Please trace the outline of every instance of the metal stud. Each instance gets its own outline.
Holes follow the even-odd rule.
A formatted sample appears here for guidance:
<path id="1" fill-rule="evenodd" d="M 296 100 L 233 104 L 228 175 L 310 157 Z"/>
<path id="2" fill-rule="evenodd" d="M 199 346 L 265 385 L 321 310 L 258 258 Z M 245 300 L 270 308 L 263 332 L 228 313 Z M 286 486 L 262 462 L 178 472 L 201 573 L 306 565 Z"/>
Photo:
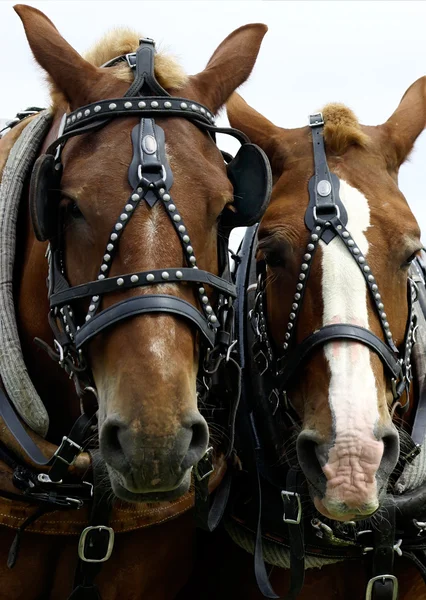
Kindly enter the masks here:
<path id="1" fill-rule="evenodd" d="M 206 110 L 202 107 L 200 107 L 200 112 L 203 114 L 207 113 L 206 112 Z"/>
<path id="2" fill-rule="evenodd" d="M 93 110 L 94 110 L 95 113 L 98 113 L 100 111 L 102 107 L 100 105 L 96 105 Z"/>
<path id="3" fill-rule="evenodd" d="M 181 220 L 181 218 L 179 214 L 175 214 L 173 217 L 173 220 L 176 222 L 180 222 Z"/>
<path id="4" fill-rule="evenodd" d="M 160 188 L 159 191 L 159 193 L 161 196 L 165 193 L 165 189 L 164 188 Z"/>
<path id="5" fill-rule="evenodd" d="M 304 260 L 307 261 L 308 261 L 312 258 L 311 255 L 312 254 L 305 254 L 304 256 Z"/>
<path id="6" fill-rule="evenodd" d="M 301 290 L 303 289 L 303 284 L 299 283 L 298 283 L 296 287 L 296 289 L 300 291 Z"/>
<path id="7" fill-rule="evenodd" d="M 135 202 L 139 200 L 140 200 L 140 198 L 139 194 L 135 194 L 137 193 L 133 194 L 132 193 L 131 200 Z"/>
<path id="8" fill-rule="evenodd" d="M 178 228 L 178 231 L 181 233 L 185 232 L 186 229 L 184 225 L 180 225 Z"/>
<path id="9" fill-rule="evenodd" d="M 77 119 L 81 119 L 83 115 L 83 114 L 81 111 L 77 113 Z"/>
<path id="10" fill-rule="evenodd" d="M 308 264 L 304 263 L 302 263 L 301 268 L 302 271 L 306 271 L 308 268 Z"/>
<path id="11" fill-rule="evenodd" d="M 292 312 L 289 316 L 290 320 L 294 320 L 296 316 L 296 314 Z"/>
<path id="12" fill-rule="evenodd" d="M 318 232 L 319 230 L 320 232 L 321 228 L 320 226 L 316 226 L 315 228 Z"/>
<path id="13" fill-rule="evenodd" d="M 209 305 L 208 304 L 205 308 L 205 311 L 208 313 L 206 314 L 211 314 L 213 311 L 212 307 Z"/>
<path id="14" fill-rule="evenodd" d="M 381 298 L 381 295 L 378 293 L 375 294 L 375 299 L 378 300 L 382 299 Z"/>
<path id="15" fill-rule="evenodd" d="M 293 324 L 292 323 L 288 323 L 287 325 L 287 329 L 290 330 L 293 328 Z"/>
<path id="16" fill-rule="evenodd" d="M 381 313 L 381 318 L 384 319 L 388 318 L 387 317 L 387 314 L 384 312 Z"/>
<path id="17" fill-rule="evenodd" d="M 217 321 L 217 317 L 215 315 L 211 315 L 209 318 L 210 322 L 212 323 L 216 323 Z"/>
<path id="18" fill-rule="evenodd" d="M 198 106 L 194 104 L 193 105 L 192 103 L 191 108 L 193 111 L 198 111 Z"/>
<path id="19" fill-rule="evenodd" d="M 290 333 L 286 333 L 285 336 L 285 338 L 286 340 L 290 339 L 291 336 Z"/>
<path id="20" fill-rule="evenodd" d="M 299 280 L 302 281 L 304 280 L 306 276 L 304 275 L 306 274 L 302 273 L 299 275 Z"/>
<path id="21" fill-rule="evenodd" d="M 370 273 L 370 267 L 367 265 L 366 264 L 363 268 L 364 272 L 368 273 L 369 271 Z"/>
<path id="22" fill-rule="evenodd" d="M 283 349 L 286 350 L 288 349 L 288 344 L 286 341 L 283 345 Z"/>
<path id="23" fill-rule="evenodd" d="M 347 242 L 348 246 L 352 247 L 353 245 L 354 247 L 354 241 L 351 239 L 350 238 Z"/>
<path id="24" fill-rule="evenodd" d="M 338 225 L 337 228 L 338 230 L 342 230 L 342 225 Z"/>
<path id="25" fill-rule="evenodd" d="M 66 125 L 69 126 L 71 123 L 71 119 L 67 119 Z"/>
<path id="26" fill-rule="evenodd" d="M 379 310 L 383 310 L 384 306 L 383 303 L 379 303 L 378 306 Z"/>
<path id="27" fill-rule="evenodd" d="M 91 319 L 91 315 L 87 315 L 85 318 L 85 320 L 86 322 L 90 320 Z"/>
<path id="28" fill-rule="evenodd" d="M 312 234 L 311 237 L 312 241 L 318 241 L 318 239 L 319 239 L 317 234 Z"/>
<path id="29" fill-rule="evenodd" d="M 187 246 L 186 251 L 190 254 L 194 253 L 193 252 L 193 250 L 192 246 Z"/>
<path id="30" fill-rule="evenodd" d="M 190 256 L 189 260 L 191 264 L 195 264 L 196 262 L 196 260 L 195 256 Z"/>
<path id="31" fill-rule="evenodd" d="M 204 287 L 200 287 L 199 289 L 199 293 L 203 295 L 205 293 L 205 289 Z"/>
<path id="32" fill-rule="evenodd" d="M 388 322 L 386 321 L 383 322 L 383 326 L 385 329 L 389 329 L 389 327 L 390 327 Z"/>
<path id="33" fill-rule="evenodd" d="M 103 256 L 105 262 L 108 262 L 110 260 L 111 256 L 109 254 L 105 254 L 104 257 Z"/>
<path id="34" fill-rule="evenodd" d="M 118 236 L 116 233 L 112 233 L 110 237 L 111 240 L 113 241 L 117 240 Z"/>
<path id="35" fill-rule="evenodd" d="M 65 328 L 66 333 L 69 333 L 70 331 L 70 327 L 67 325 Z"/>
<path id="36" fill-rule="evenodd" d="M 373 284 L 371 287 L 373 291 L 377 291 L 378 287 L 377 284 Z"/>
<path id="37" fill-rule="evenodd" d="M 84 112 L 84 114 L 86 117 L 89 116 L 91 111 L 89 110 L 91 109 L 86 109 Z"/>
<path id="38" fill-rule="evenodd" d="M 100 268 L 100 270 L 104 272 L 108 270 L 108 265 L 104 264 L 102 264 Z"/>
<path id="39" fill-rule="evenodd" d="M 128 219 L 128 215 L 126 213 L 122 213 L 120 216 L 120 218 L 122 221 L 126 221 Z"/>
<path id="40" fill-rule="evenodd" d="M 132 211 L 134 207 L 130 204 L 126 204 L 125 206 L 125 210 L 128 212 L 131 212 Z"/>
<path id="41" fill-rule="evenodd" d="M 73 123 L 76 121 L 76 116 L 74 115 L 72 115 L 71 119 Z"/>
<path id="42" fill-rule="evenodd" d="M 167 280 L 169 279 L 169 273 L 167 271 L 163 271 L 161 275 L 162 279 Z"/>
<path id="43" fill-rule="evenodd" d="M 386 335 L 388 338 L 392 338 L 392 334 L 391 331 L 387 331 L 386 334 Z"/>
<path id="44" fill-rule="evenodd" d="M 373 275 L 369 275 L 367 279 L 371 282 L 374 281 L 374 277 Z"/>
<path id="45" fill-rule="evenodd" d="M 177 272 L 176 270 L 176 276 L 178 279 L 182 279 L 183 278 L 183 274 L 182 272 L 178 270 Z"/>
<path id="46" fill-rule="evenodd" d="M 151 282 L 155 280 L 155 276 L 154 275 L 150 273 L 151 274 L 147 274 L 146 279 L 149 282 Z"/>
<path id="47" fill-rule="evenodd" d="M 168 205 L 168 209 L 170 212 L 174 212 L 176 210 L 176 206 L 175 205 L 171 203 L 171 204 Z"/>
<path id="48" fill-rule="evenodd" d="M 110 252 L 114 249 L 114 245 L 110 243 L 107 246 L 107 250 Z"/>
<path id="49" fill-rule="evenodd" d="M 365 258 L 362 256 L 361 255 L 358 259 L 359 263 L 361 264 L 365 263 Z"/>
<path id="50" fill-rule="evenodd" d="M 98 280 L 103 280 L 105 279 L 105 275 L 101 274 L 99 275 L 98 276 Z"/>
<path id="51" fill-rule="evenodd" d="M 162 197 L 164 201 L 170 201 L 171 198 L 169 194 L 164 194 Z"/>
<path id="52" fill-rule="evenodd" d="M 342 237 L 347 238 L 349 238 L 349 234 L 350 236 L 349 232 L 345 231 L 342 233 Z"/>
<path id="53" fill-rule="evenodd" d="M 207 296 L 203 295 L 205 296 L 202 296 L 201 301 L 202 299 L 203 304 L 208 304 L 209 301 Z"/>
<path id="54" fill-rule="evenodd" d="M 151 103 L 151 107 L 154 108 L 158 108 L 159 105 L 157 101 L 152 101 Z"/>
<path id="55" fill-rule="evenodd" d="M 182 238 L 185 243 L 189 243 L 190 239 L 188 235 L 184 235 Z"/>
<path id="56" fill-rule="evenodd" d="M 118 223 L 115 225 L 115 229 L 118 231 L 121 230 L 123 226 L 122 223 Z"/>
<path id="57" fill-rule="evenodd" d="M 94 303 L 98 302 L 99 298 L 99 296 L 93 296 L 92 298 L 92 302 L 96 302 Z"/>
<path id="58" fill-rule="evenodd" d="M 141 101 L 138 103 L 138 107 L 142 109 L 146 107 L 146 103 L 144 101 Z"/>
<path id="59" fill-rule="evenodd" d="M 295 310 L 299 309 L 298 308 L 298 304 L 297 303 L 293 303 L 292 305 L 292 309 Z"/>
<path id="60" fill-rule="evenodd" d="M 184 102 L 183 101 L 180 105 L 181 108 L 183 109 L 187 109 L 188 107 L 188 105 Z"/>
<path id="61" fill-rule="evenodd" d="M 122 278 L 118 278 L 117 281 L 117 285 L 120 286 L 124 284 L 124 279 Z"/>
<path id="62" fill-rule="evenodd" d="M 308 244 L 307 249 L 310 252 L 314 250 L 315 248 L 316 247 L 312 244 Z"/>
<path id="63" fill-rule="evenodd" d="M 136 275 L 132 275 L 131 278 L 130 277 L 132 283 L 135 283 L 139 281 L 139 277 Z"/>
<path id="64" fill-rule="evenodd" d="M 168 109 L 172 107 L 172 106 L 171 102 L 167 101 L 165 102 L 164 103 L 164 108 Z"/>
<path id="65" fill-rule="evenodd" d="M 95 310 L 95 308 L 96 308 L 94 304 L 91 304 L 89 307 L 89 311 L 91 312 Z"/>
<path id="66" fill-rule="evenodd" d="M 132 103 L 128 101 L 124 103 L 124 106 L 127 110 L 128 109 L 132 107 Z"/>
<path id="67" fill-rule="evenodd" d="M 208 112 L 206 113 L 208 118 L 211 119 L 213 119 L 213 116 Z"/>
<path id="68" fill-rule="evenodd" d="M 352 251 L 354 255 L 358 255 L 360 252 L 360 250 L 356 247 L 355 246 L 352 250 Z"/>
<path id="69" fill-rule="evenodd" d="M 109 109 L 112 110 L 116 109 L 117 105 L 114 103 L 110 103 L 109 105 Z"/>

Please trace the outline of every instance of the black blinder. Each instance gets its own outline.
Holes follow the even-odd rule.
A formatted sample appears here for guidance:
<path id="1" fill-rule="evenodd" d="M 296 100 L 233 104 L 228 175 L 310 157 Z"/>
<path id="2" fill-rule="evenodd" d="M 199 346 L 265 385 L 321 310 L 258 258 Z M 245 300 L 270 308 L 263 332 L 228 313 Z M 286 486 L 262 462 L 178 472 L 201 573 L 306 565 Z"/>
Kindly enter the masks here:
<path id="1" fill-rule="evenodd" d="M 59 195 L 61 171 L 55 170 L 55 157 L 51 154 L 42 154 L 36 161 L 34 165 L 30 181 L 29 200 L 31 218 L 33 227 L 36 237 L 39 241 L 45 241 L 54 237 L 58 222 Z"/>
<path id="2" fill-rule="evenodd" d="M 234 201 L 232 207 L 225 207 L 221 217 L 221 225 L 229 228 L 252 225 L 261 219 L 269 203 L 272 186 L 272 176 L 269 162 L 264 152 L 255 144 L 247 143 L 242 145 L 237 154 L 227 166 L 228 176 L 234 188 Z"/>

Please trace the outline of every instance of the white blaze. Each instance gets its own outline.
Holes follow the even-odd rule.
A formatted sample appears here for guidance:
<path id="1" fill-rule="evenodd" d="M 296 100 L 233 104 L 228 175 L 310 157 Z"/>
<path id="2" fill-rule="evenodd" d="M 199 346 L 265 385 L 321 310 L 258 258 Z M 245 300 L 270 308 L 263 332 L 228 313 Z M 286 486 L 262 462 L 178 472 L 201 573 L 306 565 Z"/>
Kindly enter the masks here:
<path id="1" fill-rule="evenodd" d="M 329 393 L 329 401 L 334 423 L 335 444 L 339 463 L 345 453 L 363 462 L 366 458 L 363 451 L 363 444 L 367 441 L 372 442 L 373 432 L 379 418 L 376 383 L 370 359 L 370 353 L 367 347 L 361 343 L 348 341 L 337 341 L 324 345 L 324 351 L 331 374 Z M 321 241 L 322 255 L 322 290 L 324 311 L 323 316 L 323 325 L 338 323 L 355 324 L 369 329 L 367 302 L 367 285 L 355 258 L 337 235 L 328 245 Z M 365 233 L 370 225 L 370 212 L 368 202 L 364 195 L 341 179 L 340 184 L 340 197 L 348 213 L 347 227 L 356 245 L 368 260 L 368 243 Z"/>

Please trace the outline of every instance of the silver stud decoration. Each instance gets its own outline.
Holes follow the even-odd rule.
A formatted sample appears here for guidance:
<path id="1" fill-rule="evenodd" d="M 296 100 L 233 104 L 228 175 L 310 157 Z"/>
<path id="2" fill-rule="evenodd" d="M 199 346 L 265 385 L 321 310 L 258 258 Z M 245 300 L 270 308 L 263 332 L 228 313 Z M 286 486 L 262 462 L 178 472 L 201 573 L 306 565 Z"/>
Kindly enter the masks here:
<path id="1" fill-rule="evenodd" d="M 178 270 L 177 272 L 176 270 L 176 276 L 178 279 L 182 279 L 183 278 L 183 274 L 182 272 Z"/>
<path id="2" fill-rule="evenodd" d="M 102 264 L 100 268 L 102 272 L 103 271 L 104 272 L 108 270 L 108 265 L 104 264 Z"/>
<path id="3" fill-rule="evenodd" d="M 132 108 L 132 103 L 128 101 L 124 103 L 124 108 L 128 109 Z"/>
<path id="4" fill-rule="evenodd" d="M 166 101 L 165 103 L 164 101 L 164 108 L 168 109 L 172 107 L 172 105 L 170 101 Z"/>
<path id="5" fill-rule="evenodd" d="M 117 281 L 117 285 L 120 286 L 124 284 L 124 279 L 122 278 L 118 278 Z"/>
<path id="6" fill-rule="evenodd" d="M 157 101 L 152 101 L 151 103 L 151 107 L 154 108 L 158 108 L 159 105 Z"/>
<path id="7" fill-rule="evenodd" d="M 208 304 L 208 297 L 206 296 L 202 296 L 201 301 L 202 299 L 203 304 Z"/>
<path id="8" fill-rule="evenodd" d="M 137 193 L 133 194 L 132 193 L 131 200 L 135 202 L 139 200 L 140 200 L 140 198 L 139 194 L 135 194 Z"/>
<path id="9" fill-rule="evenodd" d="M 116 233 L 112 233 L 110 237 L 111 240 L 113 241 L 117 240 L 118 236 Z"/>
<path id="10" fill-rule="evenodd" d="M 109 109 L 111 110 L 115 110 L 117 107 L 118 106 L 114 103 L 110 103 L 109 105 Z"/>
<path id="11" fill-rule="evenodd" d="M 120 216 L 120 218 L 122 221 L 126 221 L 128 219 L 128 215 L 126 213 L 122 213 Z"/>
<path id="12" fill-rule="evenodd" d="M 125 209 L 127 212 L 131 212 L 133 210 L 133 206 L 131 204 L 127 204 L 125 205 Z"/>
<path id="13" fill-rule="evenodd" d="M 151 282 L 155 280 L 155 276 L 152 274 L 147 274 L 146 276 L 146 280 L 149 282 Z"/>
<path id="14" fill-rule="evenodd" d="M 110 252 L 114 249 L 114 245 L 110 243 L 107 246 L 107 250 Z"/>
<path id="15" fill-rule="evenodd" d="M 100 109 L 103 108 L 99 105 L 96 105 L 93 110 L 94 110 L 95 113 L 97 113 L 102 110 Z"/>
<path id="16" fill-rule="evenodd" d="M 94 311 L 96 307 L 94 306 L 96 305 L 92 304 L 89 306 L 89 311 L 92 312 Z"/>
<path id="17" fill-rule="evenodd" d="M 118 223 L 115 225 L 115 229 L 118 231 L 122 229 L 123 227 L 122 223 Z"/>
<path id="18" fill-rule="evenodd" d="M 189 260 L 191 264 L 195 264 L 196 263 L 196 259 L 195 256 L 191 256 L 190 255 Z"/>
<path id="19" fill-rule="evenodd" d="M 169 278 L 169 273 L 167 271 L 163 271 L 165 272 L 162 272 L 161 276 L 163 280 L 168 280 Z"/>
<path id="20" fill-rule="evenodd" d="M 77 115 L 77 119 L 81 119 L 83 115 L 83 114 L 82 112 L 78 112 Z"/>
<path id="21" fill-rule="evenodd" d="M 164 194 L 162 197 L 165 202 L 170 201 L 171 198 L 169 194 Z"/>
<path id="22" fill-rule="evenodd" d="M 184 235 L 182 238 L 182 239 L 185 243 L 189 243 L 190 239 L 188 235 Z"/>
<path id="23" fill-rule="evenodd" d="M 84 114 L 86 117 L 89 116 L 91 111 L 89 110 L 91 109 L 86 109 L 84 112 Z"/>
<path id="24" fill-rule="evenodd" d="M 168 205 L 168 209 L 170 212 L 174 212 L 176 210 L 176 206 L 175 205 L 171 203 L 171 204 Z"/>
<path id="25" fill-rule="evenodd" d="M 181 233 L 185 232 L 186 229 L 184 225 L 180 225 L 178 228 L 178 231 Z"/>
<path id="26" fill-rule="evenodd" d="M 173 220 L 176 222 L 180 222 L 181 220 L 181 218 L 179 214 L 175 214 L 173 217 Z"/>
<path id="27" fill-rule="evenodd" d="M 142 109 L 146 107 L 146 103 L 144 101 L 141 101 L 138 103 L 138 107 Z"/>
<path id="28" fill-rule="evenodd" d="M 194 253 L 193 252 L 193 250 L 192 246 L 188 245 L 190 246 L 187 246 L 186 251 L 190 254 Z"/>
<path id="29" fill-rule="evenodd" d="M 139 281 L 139 277 L 136 275 L 132 275 L 131 278 L 130 277 L 132 283 L 137 283 Z"/>
<path id="30" fill-rule="evenodd" d="M 302 271 L 306 271 L 308 268 L 308 264 L 304 263 L 302 263 L 301 268 Z"/>
<path id="31" fill-rule="evenodd" d="M 105 275 L 101 274 L 98 275 L 98 280 L 103 280 L 105 279 Z"/>
<path id="32" fill-rule="evenodd" d="M 181 102 L 180 107 L 185 110 L 186 108 L 187 110 L 188 106 L 185 102 Z"/>

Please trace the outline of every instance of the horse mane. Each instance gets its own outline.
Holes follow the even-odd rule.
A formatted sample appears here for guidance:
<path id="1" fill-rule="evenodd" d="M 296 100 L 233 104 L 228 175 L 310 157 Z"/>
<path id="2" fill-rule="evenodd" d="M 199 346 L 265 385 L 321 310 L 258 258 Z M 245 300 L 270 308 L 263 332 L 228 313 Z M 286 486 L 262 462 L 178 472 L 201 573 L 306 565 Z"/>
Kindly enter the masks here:
<path id="1" fill-rule="evenodd" d="M 324 138 L 327 149 L 331 152 L 338 155 L 344 154 L 349 146 L 356 145 L 364 148 L 369 145 L 370 139 L 368 135 L 363 132 L 357 118 L 351 109 L 344 105 L 339 103 L 330 103 L 325 106 L 322 111 L 324 119 Z"/>
<path id="2" fill-rule="evenodd" d="M 139 41 L 143 36 L 128 28 L 123 27 L 110 30 L 83 55 L 88 62 L 99 67 L 116 57 L 136 51 L 139 46 Z M 157 52 L 154 63 L 156 77 L 161 85 L 167 90 L 178 90 L 184 87 L 188 80 L 188 76 L 174 56 L 161 52 Z M 116 66 L 110 68 L 111 73 L 119 79 L 131 83 L 135 77 L 125 60 Z M 49 77 L 51 97 L 53 109 L 64 102 L 64 94 L 60 90 Z"/>

